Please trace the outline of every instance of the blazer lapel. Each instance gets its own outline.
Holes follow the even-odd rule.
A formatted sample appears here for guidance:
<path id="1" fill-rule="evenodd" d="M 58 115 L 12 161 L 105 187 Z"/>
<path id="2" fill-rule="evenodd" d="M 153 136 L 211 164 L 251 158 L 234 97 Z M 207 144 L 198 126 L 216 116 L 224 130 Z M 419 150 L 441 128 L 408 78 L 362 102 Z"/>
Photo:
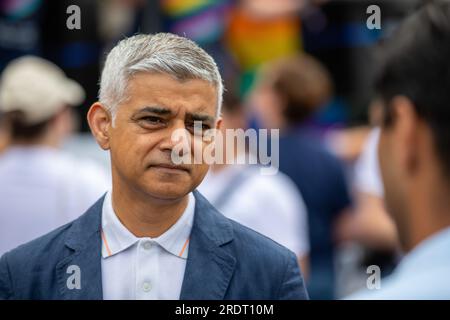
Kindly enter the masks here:
<path id="1" fill-rule="evenodd" d="M 103 300 L 102 289 L 101 260 L 101 218 L 103 201 L 104 197 L 102 197 L 82 216 L 74 222 L 68 231 L 68 235 L 65 244 L 70 253 L 56 265 L 56 269 L 58 284 L 62 299 L 91 300 Z"/>
<path id="2" fill-rule="evenodd" d="M 194 195 L 196 199 L 196 204 L 194 222 L 192 230 L 185 273 L 180 296 L 180 300 L 198 300 L 202 299 L 219 300 L 224 299 L 229 283 L 234 271 L 236 260 L 227 246 L 233 239 L 232 225 L 222 214 L 215 210 L 203 196 L 198 192 L 194 190 Z"/>

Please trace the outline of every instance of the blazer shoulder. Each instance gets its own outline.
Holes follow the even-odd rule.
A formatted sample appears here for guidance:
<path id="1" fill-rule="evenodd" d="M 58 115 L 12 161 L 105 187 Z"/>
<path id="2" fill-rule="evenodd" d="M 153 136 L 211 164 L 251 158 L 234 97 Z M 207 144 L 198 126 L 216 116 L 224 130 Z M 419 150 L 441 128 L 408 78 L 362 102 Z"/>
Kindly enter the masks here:
<path id="1" fill-rule="evenodd" d="M 306 288 L 298 263 L 296 255 L 287 248 L 267 237 L 234 221 L 230 220 L 234 230 L 234 237 L 233 244 L 235 255 L 239 261 L 238 265 L 239 273 L 247 280 L 252 279 L 251 282 L 258 283 L 263 292 L 271 292 L 270 299 L 280 299 L 284 300 L 295 299 L 308 299 Z M 270 279 L 270 283 L 261 283 L 261 279 Z"/>
<path id="2" fill-rule="evenodd" d="M 196 217 L 194 221 L 194 226 L 200 227 L 208 236 L 219 244 L 227 243 L 232 239 L 237 251 L 251 251 L 262 256 L 265 256 L 270 259 L 290 256 L 291 252 L 286 248 L 269 238 L 227 217 L 213 206 L 200 192 L 195 191 L 194 195 L 196 198 Z"/>
<path id="3" fill-rule="evenodd" d="M 269 238 L 233 220 L 228 218 L 214 207 L 208 200 L 197 191 L 193 192 L 196 199 L 196 217 L 194 221 L 194 231 L 198 227 L 219 245 L 226 243 L 232 240 L 231 245 L 235 253 L 242 258 L 249 258 L 258 261 L 264 260 L 265 262 L 277 264 L 281 261 L 288 259 L 293 253 L 283 246 Z"/>
<path id="4" fill-rule="evenodd" d="M 267 264 L 267 263 L 271 265 L 281 264 L 281 266 L 285 266 L 289 259 L 296 256 L 292 251 L 266 236 L 235 221 L 227 218 L 230 222 L 233 228 L 234 240 L 238 249 L 251 256 L 257 258 Z"/>
<path id="5" fill-rule="evenodd" d="M 20 246 L 2 255 L 0 259 L 0 299 L 21 299 L 27 297 L 26 292 L 33 289 L 32 284 L 34 275 L 39 274 L 51 274 L 57 262 L 58 257 L 61 256 L 61 251 L 62 247 L 58 244 L 63 243 L 64 234 L 68 228 L 70 228 L 71 222 L 47 234 Z M 27 290 L 20 289 L 26 287 Z M 57 249 L 59 246 L 61 249 Z"/>

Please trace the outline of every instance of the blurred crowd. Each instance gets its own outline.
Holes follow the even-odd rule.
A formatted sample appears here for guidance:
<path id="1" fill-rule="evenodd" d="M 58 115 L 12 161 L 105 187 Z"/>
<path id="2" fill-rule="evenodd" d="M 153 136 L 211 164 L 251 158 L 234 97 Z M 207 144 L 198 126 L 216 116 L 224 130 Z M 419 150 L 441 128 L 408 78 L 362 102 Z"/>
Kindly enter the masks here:
<path id="1" fill-rule="evenodd" d="M 223 108 L 223 129 L 279 129 L 279 172 L 273 176 L 263 176 L 251 165 L 213 165 L 199 189 L 223 214 L 277 241 L 296 253 L 312 299 L 338 299 L 366 286 L 368 265 L 379 266 L 383 277 L 390 274 L 402 256 L 396 228 L 384 205 L 384 191 L 378 161 L 378 146 L 382 108 L 372 86 L 376 65 L 375 48 L 421 1 L 378 1 L 383 17 L 382 29 L 368 30 L 366 8 L 374 1 L 305 0 L 26 0 L 2 0 L 0 9 L 0 255 L 79 216 L 110 187 L 108 155 L 90 138 L 85 118 L 90 104 L 97 100 L 98 80 L 105 53 L 121 39 L 136 33 L 172 32 L 191 38 L 215 58 L 223 76 L 226 89 Z M 81 30 L 68 30 L 66 8 L 73 3 L 81 7 Z"/>

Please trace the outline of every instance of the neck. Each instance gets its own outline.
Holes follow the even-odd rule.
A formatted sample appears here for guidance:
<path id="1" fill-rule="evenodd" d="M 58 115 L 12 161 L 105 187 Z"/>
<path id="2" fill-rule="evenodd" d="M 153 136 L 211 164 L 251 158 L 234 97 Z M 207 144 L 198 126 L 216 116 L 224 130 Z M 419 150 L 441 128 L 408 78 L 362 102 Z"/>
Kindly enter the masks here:
<path id="1" fill-rule="evenodd" d="M 182 215 L 188 204 L 189 194 L 180 199 L 174 200 L 163 200 L 157 199 L 147 194 L 141 194 L 137 193 L 131 188 L 114 182 L 113 178 L 112 205 L 114 210 L 121 223 L 132 233 L 137 237 L 146 237 L 155 238 L 160 236 L 172 226 Z"/>
<path id="2" fill-rule="evenodd" d="M 415 199 L 413 204 L 411 202 L 411 223 L 409 226 L 409 240 L 405 248 L 408 252 L 411 250 L 424 240 L 433 235 L 450 226 L 450 192 L 449 187 L 443 184 L 435 184 L 433 188 L 430 184 L 428 188 L 415 188 L 417 193 L 410 198 Z"/>

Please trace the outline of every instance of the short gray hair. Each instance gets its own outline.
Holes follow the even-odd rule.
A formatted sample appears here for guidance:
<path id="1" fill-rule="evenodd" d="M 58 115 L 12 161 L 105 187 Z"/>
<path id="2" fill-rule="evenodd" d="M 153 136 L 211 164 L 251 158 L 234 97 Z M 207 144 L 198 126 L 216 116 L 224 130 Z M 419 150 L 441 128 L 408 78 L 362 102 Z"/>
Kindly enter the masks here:
<path id="1" fill-rule="evenodd" d="M 159 33 L 155 34 L 138 34 L 120 41 L 108 54 L 101 76 L 99 95 L 99 100 L 114 116 L 118 105 L 122 103 L 127 99 L 126 92 L 130 78 L 135 74 L 143 72 L 169 74 L 180 80 L 197 79 L 204 80 L 214 85 L 217 89 L 218 100 L 216 110 L 216 116 L 220 115 L 222 102 L 223 86 L 221 75 L 213 58 L 195 43 L 187 38 L 168 33 Z"/>

